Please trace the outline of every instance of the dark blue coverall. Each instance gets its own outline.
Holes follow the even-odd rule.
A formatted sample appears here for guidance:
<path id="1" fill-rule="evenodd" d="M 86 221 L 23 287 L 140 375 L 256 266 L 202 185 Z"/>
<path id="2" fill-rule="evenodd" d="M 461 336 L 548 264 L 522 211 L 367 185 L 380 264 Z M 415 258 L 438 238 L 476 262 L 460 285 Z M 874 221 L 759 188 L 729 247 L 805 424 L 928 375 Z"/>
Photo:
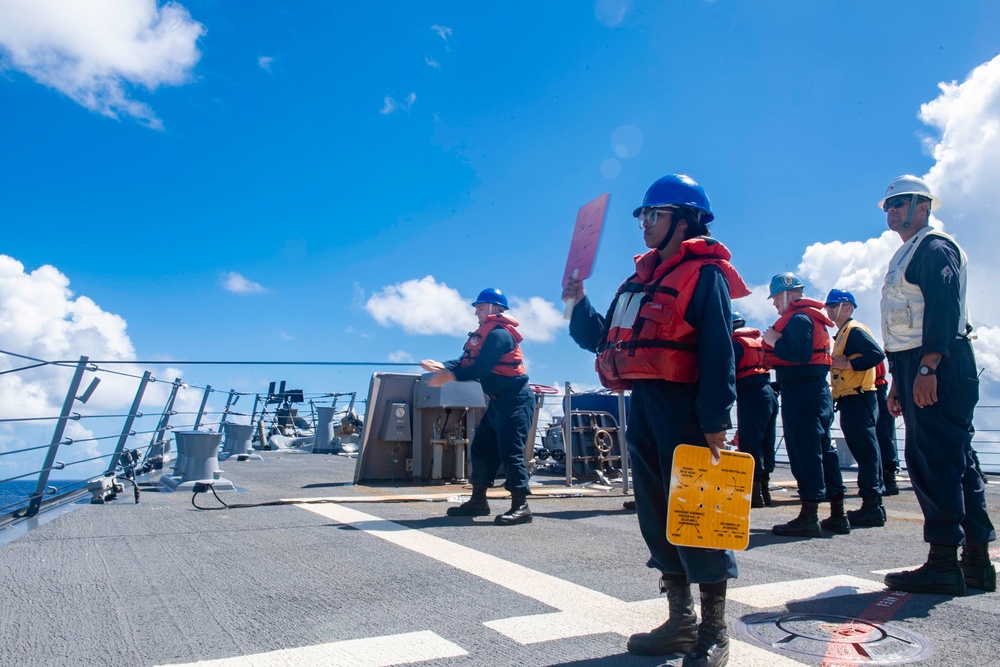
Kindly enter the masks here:
<path id="1" fill-rule="evenodd" d="M 776 426 L 778 411 L 778 399 L 770 383 L 770 374 L 756 374 L 736 381 L 737 405 L 737 431 L 740 451 L 750 454 L 754 457 L 756 474 L 770 474 L 775 468 Z M 743 347 L 734 340 L 733 346 L 737 367 L 744 353 Z"/>
<path id="2" fill-rule="evenodd" d="M 974 409 L 979 397 L 979 381 L 971 341 L 965 336 L 956 336 L 960 314 L 960 300 L 958 280 L 960 265 L 958 250 L 952 243 L 939 237 L 927 237 L 914 251 L 905 273 L 906 280 L 920 287 L 924 300 L 923 325 L 921 347 L 888 354 L 890 370 L 902 409 L 905 428 L 905 458 L 910 479 L 923 513 L 925 542 L 944 545 L 984 544 L 996 540 L 996 532 L 987 513 L 984 482 L 976 469 L 972 446 Z M 938 353 L 943 355 L 937 367 L 937 404 L 921 408 L 915 406 L 912 391 L 923 354 Z"/>
<path id="3" fill-rule="evenodd" d="M 880 498 L 884 492 L 881 454 L 876 433 L 878 407 L 876 391 L 865 391 L 854 394 L 847 394 L 835 400 L 836 409 L 840 415 L 840 425 L 847 445 L 858 466 L 857 482 L 860 497 Z M 871 336 L 862 329 L 855 327 L 849 332 L 844 349 L 844 356 L 860 355 L 850 360 L 851 367 L 858 372 L 875 368 L 884 357 L 881 347 Z"/>
<path id="4" fill-rule="evenodd" d="M 813 351 L 813 321 L 807 314 L 799 313 L 791 317 L 774 347 L 775 356 L 797 365 L 775 367 L 776 379 L 780 387 L 781 410 L 784 438 L 792 472 L 797 482 L 800 499 L 819 502 L 828 499 L 842 498 L 846 491 L 839 466 L 838 456 L 832 444 L 831 429 L 834 411 L 828 379 L 829 365 L 809 364 Z"/>
<path id="5" fill-rule="evenodd" d="M 502 462 L 505 472 L 505 488 L 510 491 L 517 489 L 530 493 L 524 455 L 524 450 L 533 419 L 535 403 L 534 395 L 528 384 L 528 375 L 509 377 L 492 372 L 502 356 L 515 349 L 516 343 L 510 333 L 501 327 L 495 327 L 482 341 L 479 353 L 472 364 L 466 367 L 461 367 L 461 359 L 444 362 L 445 369 L 451 371 L 458 381 L 479 381 L 490 400 L 487 408 L 476 429 L 470 448 L 471 475 L 469 480 L 473 486 L 492 487 Z"/>
<path id="6" fill-rule="evenodd" d="M 735 400 L 735 373 L 731 340 L 731 307 L 729 285 L 719 268 L 707 264 L 702 269 L 684 319 L 698 332 L 698 383 L 691 384 L 652 379 L 637 379 L 632 382 L 631 405 L 626 433 L 633 470 L 636 507 L 641 532 L 650 552 L 647 565 L 665 574 L 685 577 L 688 583 L 711 584 L 738 577 L 734 553 L 730 550 L 708 549 L 671 545 L 666 537 L 667 512 L 673 452 L 678 444 L 707 445 L 704 433 L 714 433 L 731 428 L 730 411 Z M 615 306 L 613 301 L 606 317 L 601 317 L 585 296 L 574 308 L 570 325 L 570 335 L 584 349 L 594 352 L 607 336 L 606 322 L 610 322 Z"/>
<path id="7" fill-rule="evenodd" d="M 889 412 L 887 404 L 888 384 L 876 384 L 876 391 L 878 410 L 877 414 L 876 433 L 879 446 L 883 470 L 895 472 L 899 469 L 899 461 L 897 445 L 895 417 Z"/>

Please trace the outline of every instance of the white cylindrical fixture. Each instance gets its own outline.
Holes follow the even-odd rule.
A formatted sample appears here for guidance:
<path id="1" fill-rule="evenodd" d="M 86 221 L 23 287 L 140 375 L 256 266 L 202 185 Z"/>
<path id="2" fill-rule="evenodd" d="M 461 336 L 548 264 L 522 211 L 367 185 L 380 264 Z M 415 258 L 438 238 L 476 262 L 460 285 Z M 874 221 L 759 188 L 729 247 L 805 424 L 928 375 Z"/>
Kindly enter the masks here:
<path id="1" fill-rule="evenodd" d="M 317 406 L 317 421 L 315 431 L 314 441 L 312 453 L 334 453 L 338 451 L 331 446 L 331 441 L 333 440 L 334 430 L 333 424 L 335 411 L 333 407 L 321 406 Z"/>
<path id="2" fill-rule="evenodd" d="M 465 471 L 466 451 L 467 443 L 462 443 L 456 444 L 455 451 L 455 478 L 463 481 L 466 477 Z"/>
<path id="3" fill-rule="evenodd" d="M 431 476 L 431 480 L 440 480 L 442 477 L 442 468 L 444 448 L 444 444 L 436 441 L 433 445 Z"/>

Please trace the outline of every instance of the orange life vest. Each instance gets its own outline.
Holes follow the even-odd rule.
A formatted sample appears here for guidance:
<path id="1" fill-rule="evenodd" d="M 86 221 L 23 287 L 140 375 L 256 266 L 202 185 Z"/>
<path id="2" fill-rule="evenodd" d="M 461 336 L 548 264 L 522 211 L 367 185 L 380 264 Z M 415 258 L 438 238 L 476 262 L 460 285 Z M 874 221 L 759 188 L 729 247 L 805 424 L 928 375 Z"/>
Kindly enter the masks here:
<path id="1" fill-rule="evenodd" d="M 760 330 L 750 328 L 738 328 L 733 333 L 733 340 L 742 347 L 743 353 L 736 367 L 736 381 L 756 375 L 767 375 L 770 371 L 764 366 L 763 343 Z"/>
<path id="2" fill-rule="evenodd" d="M 888 380 L 886 376 L 886 365 L 883 359 L 876 367 L 876 373 L 875 386 L 885 386 L 889 384 Z"/>
<path id="3" fill-rule="evenodd" d="M 780 366 L 815 365 L 832 366 L 832 358 L 830 350 L 830 337 L 827 328 L 834 326 L 834 322 L 827 317 L 823 311 L 824 303 L 811 299 L 802 298 L 791 302 L 785 312 L 772 327 L 777 332 L 782 333 L 789 321 L 795 314 L 805 314 L 813 320 L 813 327 L 812 356 L 806 364 L 801 364 L 781 359 L 774 354 L 774 348 L 764 342 L 763 348 L 765 366 L 772 368 Z"/>
<path id="4" fill-rule="evenodd" d="M 729 261 L 731 254 L 723 244 L 709 237 L 697 237 L 683 241 L 677 253 L 662 262 L 656 249 L 636 257 L 636 272 L 620 286 L 612 306 L 610 319 L 605 325 L 607 332 L 604 342 L 599 346 L 595 366 L 603 386 L 615 390 L 629 389 L 634 379 L 658 379 L 694 384 L 697 380 L 697 332 L 684 318 L 703 266 L 710 264 L 719 268 L 728 281 L 731 299 L 749 295 L 746 285 Z"/>
<path id="5" fill-rule="evenodd" d="M 519 343 L 523 340 L 523 336 L 516 330 L 518 322 L 509 316 L 502 314 L 493 314 L 488 316 L 482 325 L 474 332 L 470 333 L 465 345 L 461 362 L 461 367 L 468 367 L 474 363 L 480 352 L 482 342 L 491 331 L 496 328 L 502 328 L 509 332 L 513 338 L 515 343 L 514 350 L 503 355 L 492 370 L 494 374 L 509 377 L 515 377 L 527 374 L 523 362 L 523 356 Z"/>

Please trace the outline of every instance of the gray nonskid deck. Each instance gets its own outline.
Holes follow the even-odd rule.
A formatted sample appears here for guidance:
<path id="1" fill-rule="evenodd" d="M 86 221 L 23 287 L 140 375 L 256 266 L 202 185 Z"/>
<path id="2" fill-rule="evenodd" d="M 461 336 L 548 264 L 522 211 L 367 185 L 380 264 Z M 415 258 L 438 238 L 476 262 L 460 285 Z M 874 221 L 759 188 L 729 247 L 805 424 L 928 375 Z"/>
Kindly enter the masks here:
<path id="1" fill-rule="evenodd" d="M 251 504 L 285 498 L 349 497 L 358 501 L 302 507 L 288 505 L 207 511 L 193 509 L 189 493 L 156 493 L 145 488 L 138 506 L 127 492 L 109 505 L 83 505 L 0 548 L 0 582 L 5 592 L 0 611 L 0 663 L 7 665 L 162 665 L 226 660 L 222 664 L 651 665 L 679 664 L 679 659 L 636 658 L 625 653 L 621 628 L 626 616 L 657 605 L 656 574 L 645 568 L 646 553 L 633 513 L 622 511 L 618 492 L 581 497 L 532 497 L 533 524 L 498 528 L 489 516 L 473 520 L 444 517 L 446 502 L 377 502 L 395 494 L 432 493 L 441 498 L 466 491 L 463 487 L 395 488 L 352 486 L 353 460 L 342 457 L 266 451 L 264 462 L 224 462 L 224 476 L 245 491 L 219 493 L 226 503 Z M 869 618 L 888 595 L 874 571 L 921 564 L 925 556 L 919 509 L 905 482 L 902 496 L 887 499 L 890 521 L 885 528 L 858 529 L 848 536 L 799 541 L 771 536 L 770 525 L 790 519 L 798 509 L 791 492 L 776 491 L 777 507 L 753 511 L 751 547 L 738 555 L 740 578 L 733 583 L 729 617 L 734 621 L 767 611 Z M 936 596 L 904 596 L 884 621 L 922 636 L 933 646 L 933 653 L 915 665 L 1000 664 L 994 628 L 1000 615 L 998 595 L 974 594 L 957 600 Z M 864 590 L 825 598 L 796 597 L 797 587 L 834 575 L 849 577 Z M 819 663 L 802 657 L 765 653 L 769 665 Z M 538 590 L 521 591 L 504 577 L 509 570 Z M 378 658 L 383 636 L 402 656 Z M 997 517 L 997 484 L 987 486 L 992 516 Z M 603 613 L 607 618 L 607 632 L 586 627 Z M 531 632 L 555 634 L 542 642 L 525 639 Z M 490 500 L 495 513 L 507 508 L 505 498 Z M 775 606 L 759 606 L 769 596 L 787 600 Z M 217 505 L 211 494 L 202 494 L 198 504 Z M 739 590 L 753 591 L 757 599 L 743 600 Z M 351 662 L 346 656 L 361 654 L 369 661 Z M 571 608 L 558 612 L 560 594 Z M 772 478 L 791 480 L 785 469 Z"/>

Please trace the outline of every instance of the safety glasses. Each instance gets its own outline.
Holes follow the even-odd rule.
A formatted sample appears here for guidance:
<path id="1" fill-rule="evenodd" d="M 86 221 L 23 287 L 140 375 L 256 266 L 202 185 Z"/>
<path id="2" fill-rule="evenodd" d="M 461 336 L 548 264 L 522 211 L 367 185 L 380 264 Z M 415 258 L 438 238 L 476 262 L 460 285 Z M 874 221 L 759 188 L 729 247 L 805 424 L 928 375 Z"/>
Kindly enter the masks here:
<path id="1" fill-rule="evenodd" d="M 911 195 L 904 194 L 891 197 L 885 200 L 883 204 L 883 209 L 886 213 L 891 209 L 900 208 L 910 202 Z"/>
<path id="2" fill-rule="evenodd" d="M 672 213 L 673 208 L 669 207 L 661 207 L 657 208 L 653 207 L 649 207 L 641 210 L 637 218 L 639 227 L 641 229 L 652 227 L 657 223 L 657 217 L 659 213 Z"/>

